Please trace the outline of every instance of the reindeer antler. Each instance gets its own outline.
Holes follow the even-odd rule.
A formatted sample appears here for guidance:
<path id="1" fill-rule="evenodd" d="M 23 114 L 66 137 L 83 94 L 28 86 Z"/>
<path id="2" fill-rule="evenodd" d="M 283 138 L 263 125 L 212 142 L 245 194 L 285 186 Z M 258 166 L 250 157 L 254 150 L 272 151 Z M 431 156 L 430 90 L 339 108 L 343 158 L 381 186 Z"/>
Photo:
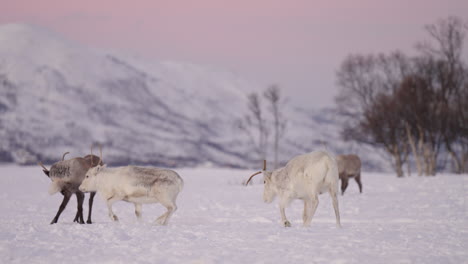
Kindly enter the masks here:
<path id="1" fill-rule="evenodd" d="M 97 164 L 99 165 L 102 161 L 102 146 L 103 145 L 99 144 L 100 158 Z"/>
<path id="2" fill-rule="evenodd" d="M 263 172 L 264 171 L 266 171 L 266 160 L 264 160 L 264 162 L 263 171 L 259 171 L 250 176 L 250 177 L 245 184 L 247 186 L 253 177 Z"/>
<path id="3" fill-rule="evenodd" d="M 91 162 L 91 167 L 93 167 L 93 163 L 94 159 L 93 154 L 93 143 L 90 148 Z"/>
<path id="4" fill-rule="evenodd" d="M 259 171 L 257 172 L 250 176 L 250 177 L 246 183 L 244 184 L 247 186 L 253 177 L 263 172 L 261 171 Z"/>
<path id="5" fill-rule="evenodd" d="M 62 161 L 63 161 L 66 155 L 70 153 L 71 152 L 65 152 L 62 157 Z"/>

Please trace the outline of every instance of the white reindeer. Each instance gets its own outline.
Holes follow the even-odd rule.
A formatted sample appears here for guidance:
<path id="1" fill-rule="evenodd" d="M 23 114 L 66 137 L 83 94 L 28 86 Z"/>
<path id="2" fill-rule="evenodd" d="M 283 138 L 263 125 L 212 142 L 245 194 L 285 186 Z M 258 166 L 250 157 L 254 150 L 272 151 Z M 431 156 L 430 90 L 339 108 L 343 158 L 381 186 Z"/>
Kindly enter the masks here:
<path id="1" fill-rule="evenodd" d="M 328 191 L 331 196 L 335 213 L 337 226 L 341 228 L 337 196 L 338 188 L 338 168 L 334 157 L 326 151 L 317 151 L 306 154 L 297 156 L 292 159 L 282 168 L 272 171 L 266 171 L 266 161 L 264 161 L 264 166 L 263 170 L 264 178 L 264 191 L 263 198 L 266 203 L 271 203 L 277 194 L 279 197 L 279 203 L 282 222 L 285 227 L 290 227 L 291 223 L 287 219 L 285 213 L 285 209 L 293 199 L 300 199 L 304 201 L 303 225 L 309 226 L 318 205 L 318 195 Z M 263 171 L 259 171 L 251 176 L 246 183 L 246 186 L 252 178 Z"/>
<path id="2" fill-rule="evenodd" d="M 79 188 L 82 192 L 89 192 L 98 191 L 106 201 L 108 209 L 109 217 L 114 221 L 118 221 L 118 217 L 113 213 L 112 206 L 116 201 L 122 200 L 128 202 L 134 203 L 136 217 L 141 220 L 141 211 L 143 203 L 160 203 L 167 208 L 167 212 L 157 218 L 156 223 L 163 225 L 167 224 L 170 217 L 177 209 L 176 203 L 176 199 L 184 184 L 182 178 L 174 171 L 166 169 L 130 166 L 114 168 L 107 168 L 105 164 L 104 166 L 97 166 L 89 170 L 86 174 L 85 178 Z"/>

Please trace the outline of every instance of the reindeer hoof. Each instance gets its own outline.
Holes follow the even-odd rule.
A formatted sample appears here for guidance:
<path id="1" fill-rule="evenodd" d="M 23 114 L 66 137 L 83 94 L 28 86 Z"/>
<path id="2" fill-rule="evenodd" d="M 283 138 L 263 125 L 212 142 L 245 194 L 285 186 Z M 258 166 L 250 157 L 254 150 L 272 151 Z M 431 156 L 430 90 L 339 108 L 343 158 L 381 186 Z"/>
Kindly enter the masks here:
<path id="1" fill-rule="evenodd" d="M 285 221 L 284 224 L 285 227 L 291 227 L 291 223 L 289 221 Z"/>
<path id="2" fill-rule="evenodd" d="M 111 218 L 113 221 L 118 222 L 119 220 L 117 216 L 116 215 L 112 215 Z"/>
<path id="3" fill-rule="evenodd" d="M 158 219 L 154 222 L 158 225 L 166 225 L 166 224 L 164 220 L 165 219 Z"/>
<path id="4" fill-rule="evenodd" d="M 87 223 L 88 224 L 92 224 L 92 221 L 91 220 L 87 220 L 86 224 Z"/>

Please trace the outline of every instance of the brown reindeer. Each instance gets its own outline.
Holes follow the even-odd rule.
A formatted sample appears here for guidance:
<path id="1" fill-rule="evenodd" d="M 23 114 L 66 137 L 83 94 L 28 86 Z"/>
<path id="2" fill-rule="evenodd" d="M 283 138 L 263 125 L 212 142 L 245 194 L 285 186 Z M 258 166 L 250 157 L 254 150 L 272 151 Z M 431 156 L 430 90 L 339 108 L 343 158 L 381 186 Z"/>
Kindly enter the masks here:
<path id="1" fill-rule="evenodd" d="M 354 178 L 358 185 L 360 193 L 362 193 L 361 172 L 361 160 L 357 155 L 353 154 L 347 155 L 337 155 L 336 159 L 337 161 L 339 173 L 339 177 L 341 181 L 341 190 L 343 195 L 348 185 L 349 178 Z"/>
<path id="2" fill-rule="evenodd" d="M 65 208 L 71 197 L 74 193 L 76 195 L 78 204 L 77 211 L 74 221 L 84 225 L 83 212 L 83 204 L 85 196 L 78 188 L 84 178 L 86 173 L 89 169 L 98 165 L 103 165 L 102 159 L 92 154 L 84 157 L 79 157 L 67 160 L 64 160 L 65 156 L 69 152 L 65 152 L 62 157 L 62 160 L 53 164 L 49 171 L 40 161 L 39 165 L 43 168 L 43 172 L 50 178 L 52 182 L 50 186 L 49 193 L 52 194 L 59 192 L 64 196 L 62 202 L 56 215 L 51 222 L 51 224 L 57 223 L 59 217 Z M 90 224 L 92 223 L 91 217 L 93 200 L 96 193 L 92 192 L 89 199 L 89 207 L 87 223 Z"/>

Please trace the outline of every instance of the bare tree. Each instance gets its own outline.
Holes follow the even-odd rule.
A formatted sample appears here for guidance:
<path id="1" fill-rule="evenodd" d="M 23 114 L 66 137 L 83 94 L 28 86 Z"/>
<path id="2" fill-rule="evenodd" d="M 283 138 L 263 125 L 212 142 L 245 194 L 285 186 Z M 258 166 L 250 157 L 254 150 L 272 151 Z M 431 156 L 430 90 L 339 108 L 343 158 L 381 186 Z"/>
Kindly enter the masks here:
<path id="1" fill-rule="evenodd" d="M 244 117 L 239 123 L 239 128 L 247 134 L 252 145 L 254 149 L 258 156 L 258 160 L 265 160 L 267 151 L 267 142 L 269 133 L 266 124 L 266 120 L 263 114 L 260 98 L 257 93 L 252 93 L 247 96 L 247 103 L 248 113 Z"/>
<path id="2" fill-rule="evenodd" d="M 456 116 L 459 117 L 459 139 L 458 137 L 459 145 L 459 153 L 460 153 L 458 162 L 459 166 L 459 173 L 468 173 L 468 104 L 465 102 L 468 102 L 468 81 L 467 81 L 464 88 L 461 93 L 456 102 L 457 107 L 455 107 L 456 111 Z M 468 69 L 465 74 L 468 75 Z M 467 28 L 468 31 L 468 25 Z"/>
<path id="3" fill-rule="evenodd" d="M 456 17 L 448 17 L 447 19 L 439 20 L 437 23 L 425 26 L 431 41 L 420 43 L 416 46 L 422 55 L 420 61 L 425 61 L 424 68 L 431 69 L 429 74 L 425 76 L 433 89 L 436 97 L 432 104 L 434 111 L 435 121 L 432 125 L 436 126 L 434 136 L 430 139 L 436 144 L 431 147 L 436 150 L 439 145 L 444 144 L 445 148 L 452 158 L 455 165 L 455 170 L 458 174 L 464 172 L 464 161 L 463 157 L 468 146 L 464 146 L 468 133 L 463 129 L 464 119 L 463 113 L 467 103 L 461 103 L 459 98 L 462 98 L 467 86 L 468 79 L 467 74 L 468 72 L 466 63 L 462 58 L 464 44 L 464 40 L 468 31 L 467 25 L 460 19 Z"/>
<path id="4" fill-rule="evenodd" d="M 468 130 L 467 126 L 468 106 L 468 66 L 462 59 L 464 40 L 468 27 L 458 18 L 450 17 L 435 24 L 425 26 L 431 40 L 417 45 L 420 54 L 410 59 L 398 52 L 387 55 L 351 55 L 345 60 L 337 74 L 340 92 L 336 99 L 340 112 L 347 117 L 343 132 L 344 138 L 382 147 L 393 157 L 393 164 L 398 176 L 402 175 L 401 165 L 405 162 L 410 148 L 413 155 L 419 175 L 436 175 L 441 150 L 445 149 L 453 159 L 456 172 L 460 173 L 466 171 L 468 161 Z"/>
<path id="5" fill-rule="evenodd" d="M 440 147 L 440 137 L 436 137 L 435 133 L 439 130 L 434 127 L 440 125 L 435 123 L 441 123 L 436 120 L 435 112 L 432 107 L 436 98 L 434 91 L 425 79 L 417 75 L 409 75 L 403 79 L 400 87 L 396 93 L 395 98 L 400 104 L 398 111 L 399 116 L 404 121 L 405 127 L 404 127 L 408 142 L 415 160 L 418 175 L 433 175 L 435 172 L 437 157 Z"/>
<path id="6" fill-rule="evenodd" d="M 367 134 L 368 141 L 377 146 L 381 146 L 392 158 L 391 163 L 398 177 L 404 177 L 403 165 L 407 160 L 409 151 L 404 128 L 404 121 L 399 114 L 398 110 L 400 106 L 399 102 L 391 95 L 386 95 L 382 94 L 377 97 L 372 107 L 367 110 L 363 121 L 361 124 L 362 129 L 362 133 Z"/>
<path id="7" fill-rule="evenodd" d="M 264 93 L 264 96 L 267 100 L 269 104 L 269 108 L 273 118 L 274 138 L 273 146 L 274 152 L 274 168 L 275 170 L 278 166 L 279 142 L 285 131 L 287 122 L 281 112 L 281 97 L 280 88 L 276 85 L 272 85 L 266 89 Z"/>
<path id="8" fill-rule="evenodd" d="M 398 114 L 399 102 L 392 97 L 400 86 L 402 78 L 409 69 L 408 59 L 400 52 L 395 52 L 389 55 L 357 55 L 349 56 L 343 63 L 337 74 L 339 84 L 341 88 L 340 92 L 336 99 L 339 112 L 346 117 L 342 134 L 345 140 L 354 140 L 363 143 L 383 148 L 391 157 L 392 164 L 398 176 L 402 177 L 404 173 L 402 167 L 408 156 L 408 150 L 406 136 L 404 132 L 404 122 Z"/>

